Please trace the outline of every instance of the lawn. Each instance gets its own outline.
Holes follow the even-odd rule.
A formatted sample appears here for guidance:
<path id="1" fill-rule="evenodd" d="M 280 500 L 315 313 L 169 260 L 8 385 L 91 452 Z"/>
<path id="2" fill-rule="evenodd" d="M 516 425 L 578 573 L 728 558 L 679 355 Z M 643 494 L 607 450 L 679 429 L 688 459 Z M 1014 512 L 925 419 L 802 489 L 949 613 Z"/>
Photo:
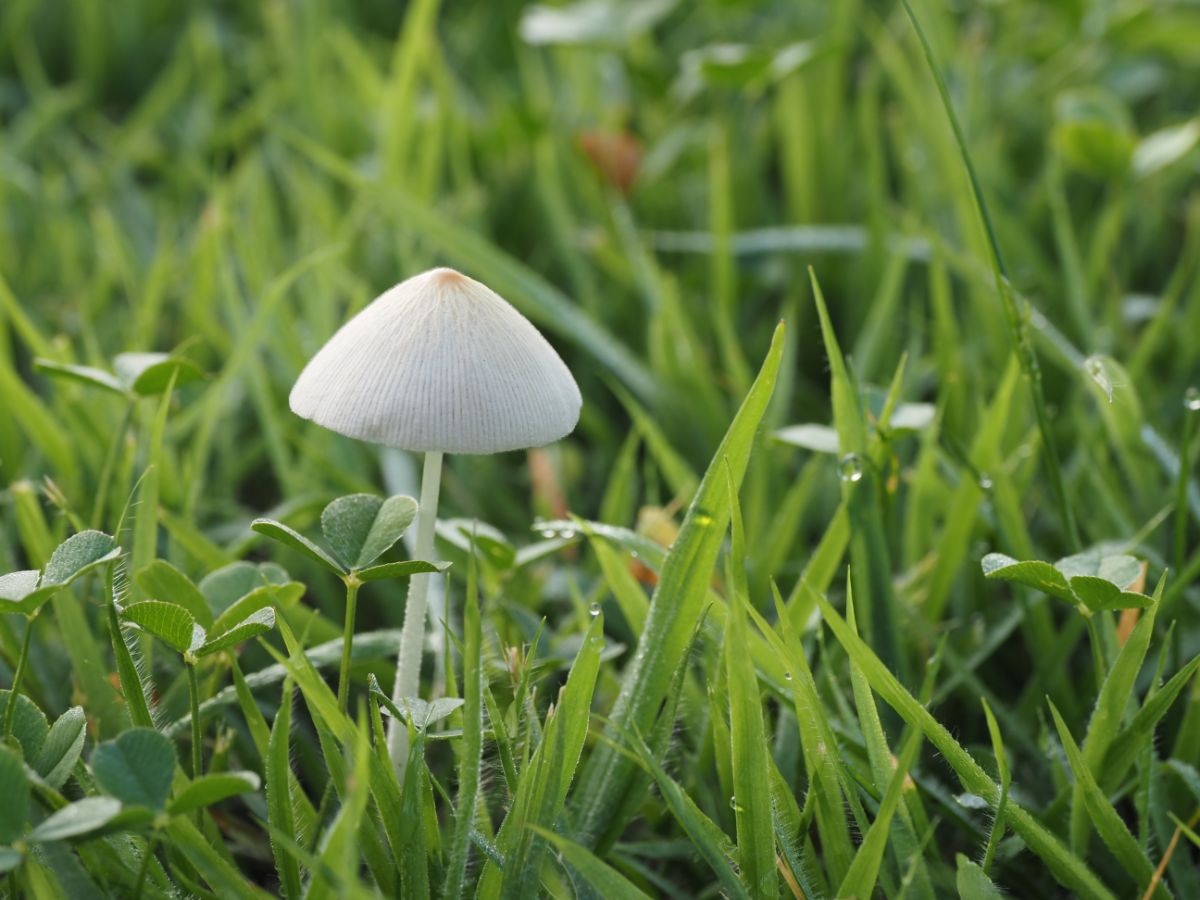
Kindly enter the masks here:
<path id="1" fill-rule="evenodd" d="M 569 2 L 9 0 L 0 5 L 0 686 L 0 897 L 309 897 L 1200 897 L 1200 243 L 1200 7 L 1186 0 L 963 3 L 603 0 Z M 329 338 L 380 294 L 417 275 L 406 314 L 379 320 L 321 376 L 351 393 L 331 406 L 292 385 Z M 488 402 L 431 406 L 435 445 L 408 439 L 412 391 L 376 389 L 413 365 L 472 372 Z M 494 306 L 452 319 L 475 342 L 424 353 L 451 332 L 424 318 L 416 283 Z M 556 352 L 571 374 L 534 384 L 504 374 L 530 353 L 551 373 Z M 526 390 L 558 399 L 530 421 L 504 398 Z"/>

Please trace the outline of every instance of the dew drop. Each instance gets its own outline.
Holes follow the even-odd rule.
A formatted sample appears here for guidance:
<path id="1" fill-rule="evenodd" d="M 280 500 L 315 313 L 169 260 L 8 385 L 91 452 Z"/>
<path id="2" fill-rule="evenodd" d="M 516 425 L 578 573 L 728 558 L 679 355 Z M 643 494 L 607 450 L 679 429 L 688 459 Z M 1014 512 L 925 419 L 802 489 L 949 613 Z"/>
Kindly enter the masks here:
<path id="1" fill-rule="evenodd" d="M 737 802 L 736 796 L 730 796 L 730 808 L 736 812 L 743 812 L 744 808 Z"/>
<path id="2" fill-rule="evenodd" d="M 793 676 L 791 672 L 786 670 L 785 675 L 785 679 L 789 682 L 793 680 Z"/>
<path id="3" fill-rule="evenodd" d="M 851 453 L 843 457 L 840 461 L 839 466 L 841 480 L 848 482 L 858 482 L 863 477 L 863 468 L 861 458 L 856 454 Z"/>
<path id="4" fill-rule="evenodd" d="M 1109 402 L 1113 403 L 1113 391 L 1114 385 L 1109 377 L 1103 360 L 1098 356 L 1092 356 L 1087 358 L 1084 364 L 1085 371 L 1093 381 L 1105 394 Z"/>
<path id="5" fill-rule="evenodd" d="M 599 602 L 592 602 L 589 607 L 589 613 L 593 618 L 599 616 L 601 610 L 601 606 Z"/>
<path id="6" fill-rule="evenodd" d="M 544 538 L 550 539 L 556 537 L 557 533 L 554 529 L 540 529 L 540 535 Z"/>
<path id="7" fill-rule="evenodd" d="M 994 486 L 991 478 L 985 473 L 981 473 L 978 480 L 978 484 L 981 489 L 985 491 L 990 491 Z"/>
<path id="8" fill-rule="evenodd" d="M 1191 385 L 1186 391 L 1184 397 L 1184 405 L 1187 410 L 1192 411 L 1200 411 L 1200 388 Z"/>

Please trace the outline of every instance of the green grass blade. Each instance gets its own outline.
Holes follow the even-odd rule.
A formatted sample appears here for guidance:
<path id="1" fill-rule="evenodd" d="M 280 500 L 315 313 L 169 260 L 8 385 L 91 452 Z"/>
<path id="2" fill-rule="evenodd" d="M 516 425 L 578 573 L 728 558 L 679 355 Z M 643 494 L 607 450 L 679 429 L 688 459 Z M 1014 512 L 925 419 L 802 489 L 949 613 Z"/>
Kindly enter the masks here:
<path id="1" fill-rule="evenodd" d="M 603 647 L 603 616 L 596 616 L 592 621 L 557 703 L 545 726 L 541 740 L 530 762 L 522 771 L 513 805 L 498 834 L 496 844 L 506 861 L 502 874 L 490 861 L 485 867 L 479 886 L 479 897 L 530 897 L 537 889 L 543 844 L 533 840 L 530 826 L 552 827 L 561 814 L 582 751 L 590 720 L 590 709 Z"/>
<path id="2" fill-rule="evenodd" d="M 920 729 L 953 769 L 966 790 L 980 796 L 994 808 L 999 802 L 1000 788 L 948 731 L 900 683 L 868 646 L 851 631 L 847 624 L 823 597 L 817 601 L 826 622 L 850 657 L 861 666 L 873 689 L 909 724 Z M 1075 855 L 1044 825 L 1022 807 L 1010 801 L 1008 811 L 1010 825 L 1032 851 L 1044 861 L 1057 879 L 1083 897 L 1108 899 L 1114 896 L 1082 859 Z"/>
<path id="3" fill-rule="evenodd" d="M 283 897 L 287 900 L 298 900 L 302 895 L 302 884 L 299 863 L 289 849 L 289 844 L 301 845 L 302 841 L 297 831 L 291 789 L 290 740 L 293 694 L 292 681 L 285 680 L 279 710 L 271 729 L 265 762 L 268 820 L 273 827 L 271 847 Z M 278 831 L 287 841 L 278 841 L 275 836 Z"/>
<path id="4" fill-rule="evenodd" d="M 973 197 L 983 223 L 989 249 L 989 259 L 1013 344 L 1026 380 L 1030 386 L 1041 443 L 1057 507 L 1065 529 L 1074 546 L 1079 547 L 1081 542 L 1073 511 L 1068 499 L 1058 453 L 1046 405 L 1038 359 L 1028 329 L 1028 316 L 1018 306 L 1018 301 L 1011 287 L 996 233 L 976 170 L 947 88 L 927 37 L 909 1 L 900 0 L 920 42 L 931 73 L 935 81 L 970 181 Z"/>
<path id="5" fill-rule="evenodd" d="M 534 825 L 533 830 L 537 835 L 551 844 L 561 853 L 566 861 L 584 880 L 599 897 L 615 900 L 649 900 L 649 896 L 616 870 L 585 848 L 549 830 Z"/>
<path id="6" fill-rule="evenodd" d="M 1153 876 L 1154 867 L 1097 783 L 1083 753 L 1073 739 L 1070 732 L 1054 704 L 1048 701 L 1058 733 L 1076 779 L 1076 792 L 1080 795 L 1090 821 L 1127 873 L 1135 880 L 1140 893 L 1149 885 Z M 1172 896 L 1160 882 L 1154 895 L 1163 898 Z"/>
<path id="7" fill-rule="evenodd" d="M 726 469 L 733 541 L 728 559 L 730 602 L 724 653 L 728 686 L 733 793 L 740 870 L 753 898 L 772 898 L 778 895 L 771 796 L 769 778 L 770 764 L 757 678 L 750 649 L 744 611 L 749 602 L 745 570 L 745 539 L 739 501 L 731 473 Z"/>
<path id="8" fill-rule="evenodd" d="M 1092 777 L 1099 777 L 1106 753 L 1119 731 L 1123 717 L 1152 637 L 1158 602 L 1161 601 L 1165 577 L 1155 590 L 1155 605 L 1143 611 L 1136 626 L 1122 647 L 1099 691 L 1082 746 L 1083 758 Z M 1078 776 L 1072 792 L 1071 805 L 1070 833 L 1073 850 L 1080 855 L 1085 855 L 1091 824 L 1091 816 L 1084 801 L 1082 780 Z"/>
<path id="9" fill-rule="evenodd" d="M 1179 694 L 1200 668 L 1200 656 L 1196 656 L 1182 668 L 1146 701 L 1133 717 L 1128 725 L 1113 739 L 1105 757 L 1101 776 L 1097 779 L 1106 790 L 1115 790 L 1116 785 L 1125 775 L 1140 749 L 1152 738 L 1157 725 L 1165 715 Z"/>
<path id="10" fill-rule="evenodd" d="M 867 423 L 856 388 L 851 379 L 829 316 L 824 297 L 814 271 L 810 268 L 809 274 L 831 373 L 834 421 L 838 434 L 842 497 L 849 516 L 851 565 L 865 601 L 863 629 L 867 639 L 893 671 L 899 671 L 904 681 L 907 667 L 900 643 L 901 637 L 892 582 L 890 555 L 885 535 L 873 455 L 868 455 L 868 434 Z"/>
<path id="11" fill-rule="evenodd" d="M 700 617 L 711 574 L 728 521 L 729 503 L 725 472 L 726 458 L 737 484 L 745 472 L 757 427 L 769 402 L 782 354 L 784 335 L 782 322 L 776 329 L 771 348 L 756 379 L 708 469 L 664 565 L 633 661 L 625 672 L 607 732 L 610 738 L 629 728 L 648 731 L 670 686 L 672 674 L 683 658 L 696 622 Z M 589 847 L 610 829 L 609 814 L 626 791 L 633 773 L 629 762 L 609 745 L 601 745 L 590 758 L 582 776 L 576 813 L 580 842 Z"/>
<path id="12" fill-rule="evenodd" d="M 463 669 L 463 740 L 458 759 L 458 793 L 455 806 L 454 829 L 445 882 L 441 894 L 445 900 L 456 900 L 462 896 L 466 882 L 471 832 L 475 822 L 480 783 L 483 717 L 483 679 L 482 634 L 478 594 L 477 556 L 472 554 L 469 561 L 466 598 L 463 617 L 464 640 L 462 649 Z"/>
<path id="13" fill-rule="evenodd" d="M 867 750 L 875 789 L 886 800 L 897 771 L 869 683 L 860 666 L 851 660 L 850 671 L 855 708 Z M 933 896 L 924 860 L 918 849 L 918 840 L 911 815 L 906 804 L 900 803 L 900 817 L 891 827 L 891 836 L 897 861 L 903 866 L 910 861 L 914 866 L 915 891 L 924 898 Z M 873 889 L 882 855 L 871 864 L 871 856 L 864 856 L 865 841 L 855 856 L 854 864 L 859 868 L 848 873 L 842 883 L 841 894 L 846 895 L 848 883 L 865 897 Z M 851 628 L 855 627 L 852 583 L 847 581 L 847 622 Z M 875 832 L 884 814 L 882 805 L 867 837 Z M 905 771 L 913 765 L 914 755 Z"/>
<path id="14" fill-rule="evenodd" d="M 712 869 L 727 896 L 741 900 L 750 900 L 750 895 L 730 861 L 736 852 L 725 833 L 709 817 L 705 815 L 677 782 L 671 778 L 654 757 L 653 753 L 638 734 L 626 734 L 638 762 L 650 773 L 671 813 L 687 834 L 695 850 Z"/>
<path id="15" fill-rule="evenodd" d="M 868 831 L 854 858 L 850 868 L 837 893 L 838 897 L 869 897 L 873 894 L 891 831 L 891 821 L 897 808 L 901 803 L 906 780 L 921 744 L 921 732 L 915 728 L 906 741 L 894 771 L 887 785 L 875 820 Z M 909 862 L 907 858 L 901 857 L 902 861 Z"/>

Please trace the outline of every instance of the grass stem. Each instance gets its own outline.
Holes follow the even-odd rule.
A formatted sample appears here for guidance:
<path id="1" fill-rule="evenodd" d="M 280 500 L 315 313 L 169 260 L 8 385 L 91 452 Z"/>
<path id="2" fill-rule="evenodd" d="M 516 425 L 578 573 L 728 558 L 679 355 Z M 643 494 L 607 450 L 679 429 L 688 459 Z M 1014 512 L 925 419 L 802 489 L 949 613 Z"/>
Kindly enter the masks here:
<path id="1" fill-rule="evenodd" d="M 1081 549 L 1081 540 L 1073 511 L 1067 499 L 1060 460 L 1051 429 L 1042 383 L 1040 368 L 1028 327 L 1029 311 L 1020 309 L 1012 288 L 1000 246 L 963 130 L 953 107 L 947 86 L 935 59 L 932 48 L 909 0 L 900 0 L 916 32 L 954 134 L 986 235 L 990 261 L 1015 351 L 1025 380 L 1029 385 L 1037 423 L 1052 489 L 1068 539 L 1076 550 Z"/>
<path id="2" fill-rule="evenodd" d="M 200 711 L 199 688 L 195 665 L 187 662 L 186 666 L 188 675 L 189 697 L 191 712 L 192 752 L 192 775 L 193 781 L 203 775 L 202 749 L 202 729 Z"/>
<path id="3" fill-rule="evenodd" d="M 350 678 L 350 671 L 356 613 L 357 597 L 360 584 L 357 578 L 352 575 L 346 579 L 346 605 L 344 623 L 343 644 L 338 686 L 338 701 L 339 707 L 343 712 L 347 710 Z"/>
<path id="4" fill-rule="evenodd" d="M 1198 417 L 1188 404 L 1185 408 L 1182 434 L 1179 453 L 1179 467 L 1176 487 L 1173 560 L 1176 573 L 1180 572 L 1184 567 L 1187 549 L 1186 545 L 1189 513 L 1187 502 L 1188 487 L 1191 464 L 1191 444 L 1195 429 L 1194 421 Z"/>
<path id="5" fill-rule="evenodd" d="M 36 613 L 28 616 L 20 651 L 7 703 L 5 709 L 0 743 L 6 741 L 11 735 L 15 715 L 16 701 L 27 664 L 33 627 L 36 617 Z"/>

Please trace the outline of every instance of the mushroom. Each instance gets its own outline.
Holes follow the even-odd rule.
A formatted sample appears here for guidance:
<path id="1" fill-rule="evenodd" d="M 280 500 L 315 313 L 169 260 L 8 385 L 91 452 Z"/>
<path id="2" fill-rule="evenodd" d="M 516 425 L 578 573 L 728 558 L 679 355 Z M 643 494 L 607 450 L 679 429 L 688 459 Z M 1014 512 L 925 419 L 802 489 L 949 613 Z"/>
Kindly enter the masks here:
<path id="1" fill-rule="evenodd" d="M 443 454 L 486 454 L 542 446 L 570 434 L 578 420 L 582 399 L 574 378 L 555 350 L 524 316 L 488 287 L 450 268 L 436 268 L 410 278 L 388 290 L 346 323 L 309 361 L 291 391 L 289 402 L 294 413 L 345 436 L 425 454 L 414 551 L 417 559 L 431 559 Z M 411 578 L 392 697 L 397 705 L 418 695 L 430 575 L 418 574 Z M 389 747 L 394 764 L 403 768 L 407 731 L 393 719 L 389 731 Z"/>

